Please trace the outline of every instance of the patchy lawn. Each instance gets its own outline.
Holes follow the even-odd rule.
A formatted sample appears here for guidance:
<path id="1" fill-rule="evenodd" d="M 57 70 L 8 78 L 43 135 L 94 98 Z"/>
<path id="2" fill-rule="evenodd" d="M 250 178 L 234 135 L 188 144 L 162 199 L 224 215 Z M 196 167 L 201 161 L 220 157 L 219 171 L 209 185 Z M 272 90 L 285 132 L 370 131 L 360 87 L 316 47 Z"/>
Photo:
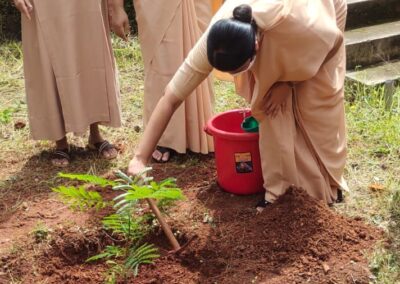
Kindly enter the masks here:
<path id="1" fill-rule="evenodd" d="M 196 237 L 180 255 L 168 255 L 169 245 L 161 232 L 155 229 L 148 234 L 148 239 L 157 245 L 162 256 L 151 265 L 140 267 L 138 278 L 129 278 L 131 283 L 389 283 L 400 282 L 400 88 L 396 92 L 392 108 L 385 111 L 383 89 L 349 85 L 346 94 L 349 155 L 346 175 L 351 191 L 345 195 L 345 203 L 328 208 L 303 195 L 298 189 L 289 194 L 267 212 L 256 216 L 252 209 L 259 196 L 238 197 L 220 191 L 215 183 L 215 167 L 212 155 L 208 156 L 190 155 L 176 158 L 169 165 L 155 165 L 153 174 L 157 180 L 168 177 L 175 177 L 187 198 L 168 210 L 169 222 L 182 243 Z M 112 241 L 100 225 L 100 220 L 106 212 L 74 212 L 62 203 L 51 188 L 67 182 L 57 177 L 58 170 L 51 167 L 47 159 L 53 146 L 51 142 L 30 140 L 24 98 L 20 42 L 0 44 L 0 283 L 54 283 L 101 283 L 111 274 L 106 262 L 85 263 L 86 258 L 99 252 Z M 140 50 L 135 38 L 129 44 L 115 39 L 114 46 L 120 73 L 124 127 L 119 129 L 103 128 L 105 137 L 117 145 L 120 152 L 118 159 L 109 162 L 100 159 L 92 152 L 86 150 L 87 137 L 69 137 L 74 145 L 74 161 L 65 171 L 91 174 L 112 178 L 114 170 L 125 168 L 142 133 L 143 73 Z M 216 81 L 216 112 L 246 106 L 242 99 L 235 95 L 232 83 Z M 100 190 L 101 194 L 107 197 L 107 190 Z"/>

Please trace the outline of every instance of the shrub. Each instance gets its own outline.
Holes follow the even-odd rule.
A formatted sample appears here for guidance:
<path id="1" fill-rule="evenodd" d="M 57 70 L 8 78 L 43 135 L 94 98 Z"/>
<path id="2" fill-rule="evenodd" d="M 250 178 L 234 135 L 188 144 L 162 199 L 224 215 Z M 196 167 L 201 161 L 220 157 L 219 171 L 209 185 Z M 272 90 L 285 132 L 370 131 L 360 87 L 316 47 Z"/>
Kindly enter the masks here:
<path id="1" fill-rule="evenodd" d="M 153 217 L 151 213 L 143 213 L 143 209 L 141 205 L 141 201 L 149 199 L 153 199 L 165 204 L 165 200 L 169 202 L 183 199 L 184 197 L 181 191 L 176 185 L 175 180 L 170 178 L 159 182 L 154 182 L 152 177 L 148 177 L 147 174 L 152 168 L 146 168 L 142 174 L 134 178 L 129 177 L 120 171 L 116 173 L 120 179 L 114 181 L 105 179 L 94 175 L 80 174 L 66 174 L 60 173 L 59 177 L 80 181 L 86 184 L 81 186 L 61 186 L 51 189 L 59 194 L 63 201 L 73 208 L 82 210 L 99 209 L 106 207 L 113 207 L 114 213 L 103 218 L 102 222 L 104 229 L 123 240 L 124 246 L 116 245 L 107 246 L 102 252 L 87 259 L 88 262 L 92 261 L 105 260 L 107 265 L 110 267 L 106 275 L 106 283 L 116 283 L 118 279 L 122 278 L 126 280 L 131 275 L 137 276 L 140 265 L 153 263 L 153 260 L 159 257 L 156 247 L 152 244 L 147 244 L 143 240 L 151 228 Z M 92 184 L 104 188 L 111 188 L 121 193 L 111 201 L 104 201 L 101 195 L 96 190 L 90 190 Z"/>
<path id="2" fill-rule="evenodd" d="M 20 12 L 12 5 L 12 0 L 0 0 L 0 42 L 7 40 L 15 39 L 20 40 L 21 38 Z M 125 10 L 127 11 L 132 29 L 132 34 L 137 33 L 137 27 L 135 19 L 135 12 L 133 6 L 133 1 L 125 1 Z"/>

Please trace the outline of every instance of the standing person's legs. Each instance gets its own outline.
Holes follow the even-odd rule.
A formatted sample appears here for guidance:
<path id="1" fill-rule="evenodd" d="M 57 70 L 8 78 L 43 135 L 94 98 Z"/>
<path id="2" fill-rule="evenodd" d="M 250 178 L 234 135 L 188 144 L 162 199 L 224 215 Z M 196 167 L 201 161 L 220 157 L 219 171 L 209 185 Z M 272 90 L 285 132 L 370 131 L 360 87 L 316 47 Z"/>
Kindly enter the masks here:
<path id="1" fill-rule="evenodd" d="M 145 6 L 146 1 L 135 1 L 138 15 L 139 37 L 141 41 L 145 64 L 144 109 L 144 123 L 146 124 L 157 103 L 163 94 L 166 86 L 184 60 L 187 54 L 195 44 L 201 35 L 201 31 L 198 25 L 198 19 L 194 3 L 205 5 L 196 1 L 171 1 L 171 5 L 176 4 L 176 7 L 167 14 L 163 13 L 164 9 L 154 9 L 150 14 Z M 186 153 L 187 149 L 197 153 L 206 154 L 213 150 L 212 140 L 203 131 L 203 125 L 212 115 L 211 107 L 212 95 L 211 83 L 207 81 L 192 94 L 186 100 L 176 111 L 161 138 L 158 144 L 158 149 L 152 154 L 155 160 L 163 162 L 168 161 L 173 150 L 179 153 Z M 146 16 L 160 18 L 159 22 L 147 21 Z M 150 35 L 157 39 L 156 44 L 151 45 Z M 205 10 L 210 9 L 209 2 L 204 6 Z M 153 3 L 151 5 L 155 7 L 161 6 Z M 163 31 L 159 35 L 156 31 Z M 151 49 L 151 53 L 147 51 Z"/>
<path id="2" fill-rule="evenodd" d="M 163 95 L 166 86 L 184 59 L 183 48 L 182 15 L 182 2 L 177 8 L 173 15 L 163 15 L 171 18 L 167 29 L 162 28 L 165 32 L 160 43 L 156 46 L 141 46 L 142 49 L 152 48 L 155 49 L 151 61 L 145 68 L 144 97 L 144 124 L 146 125 L 156 105 Z M 186 109 L 183 103 L 176 111 L 161 138 L 155 150 L 152 155 L 153 159 L 158 162 L 167 162 L 175 152 L 182 153 L 186 153 L 187 144 L 186 133 L 186 122 L 185 117 Z M 139 23 L 139 31 L 150 33 L 152 27 L 140 26 L 148 23 L 143 23 Z"/>
<path id="3" fill-rule="evenodd" d="M 206 135 L 203 129 L 207 122 L 213 115 L 214 95 L 212 83 L 212 78 L 210 77 L 203 81 L 185 101 L 185 114 L 186 128 L 187 148 L 192 151 L 198 153 L 207 154 L 214 151 L 214 147 L 212 137 Z M 186 57 L 203 33 L 211 19 L 211 8 L 209 0 L 183 1 L 183 55 Z"/>
<path id="4" fill-rule="evenodd" d="M 102 20 L 105 29 L 104 40 L 108 46 L 108 49 L 106 49 L 110 54 L 105 56 L 110 58 L 112 68 L 106 68 L 106 76 L 108 96 L 108 104 L 112 105 L 114 106 L 109 109 L 113 112 L 110 114 L 111 120 L 114 120 L 113 124 L 117 125 L 120 124 L 119 106 L 119 88 L 118 73 L 117 68 L 115 63 L 115 59 L 112 50 L 112 46 L 111 42 L 110 33 L 109 13 L 107 0 L 102 0 L 101 11 Z M 90 124 L 89 130 L 89 138 L 88 144 L 90 148 L 97 150 L 100 156 L 106 159 L 112 159 L 117 158 L 118 152 L 114 145 L 111 144 L 106 140 L 102 137 L 99 127 L 99 122 Z"/>
<path id="5" fill-rule="evenodd" d="M 63 167 L 68 165 L 70 161 L 69 148 L 63 121 L 59 95 L 53 70 L 37 17 L 37 12 L 33 8 L 31 21 L 22 16 L 22 41 L 24 57 L 24 69 L 25 85 L 31 136 L 36 140 L 48 140 L 55 141 L 56 146 L 51 158 L 52 165 Z"/>
<path id="6" fill-rule="evenodd" d="M 298 107 L 292 95 L 286 103 L 286 109 L 284 113 L 280 113 L 274 118 L 267 117 L 259 124 L 260 138 L 259 142 L 264 184 L 266 191 L 265 200 L 269 202 L 273 202 L 280 196 L 285 193 L 286 189 L 291 185 L 301 187 L 311 196 L 327 203 L 334 203 L 337 193 L 332 191 L 330 177 L 309 141 L 310 139 L 299 124 L 298 118 L 296 118 L 295 113 Z M 295 94 L 299 96 L 302 94 Z"/>
<path id="7" fill-rule="evenodd" d="M 264 184 L 266 191 L 265 200 L 269 202 L 274 202 L 280 195 L 284 194 L 286 189 L 292 184 L 298 185 L 298 180 L 295 153 L 295 143 L 297 132 L 294 115 L 292 109 L 292 97 L 290 96 L 286 103 L 286 109 L 284 113 L 279 112 L 275 118 L 267 117 L 259 124 L 259 145 Z"/>

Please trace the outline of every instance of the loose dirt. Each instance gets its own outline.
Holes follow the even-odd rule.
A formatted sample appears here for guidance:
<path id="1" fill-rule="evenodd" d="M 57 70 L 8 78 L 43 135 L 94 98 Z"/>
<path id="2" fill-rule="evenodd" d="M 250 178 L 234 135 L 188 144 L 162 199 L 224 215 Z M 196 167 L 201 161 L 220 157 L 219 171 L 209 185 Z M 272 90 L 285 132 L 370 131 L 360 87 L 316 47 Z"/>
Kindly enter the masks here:
<path id="1" fill-rule="evenodd" d="M 285 194 L 260 214 L 256 214 L 254 206 L 261 196 L 237 196 L 221 191 L 215 183 L 215 166 L 211 157 L 199 157 L 192 163 L 180 163 L 164 165 L 155 165 L 155 176 L 157 180 L 168 177 L 176 177 L 187 198 L 171 209 L 168 220 L 182 244 L 190 238 L 196 237 L 180 255 L 168 253 L 170 247 L 160 229 L 147 238 L 158 246 L 162 255 L 154 264 L 141 267 L 139 277 L 130 279 L 128 283 L 306 283 L 369 283 L 371 275 L 364 256 L 382 236 L 381 232 L 375 228 L 367 225 L 360 219 L 350 219 L 335 213 L 333 209 L 310 197 L 300 188 L 289 188 Z M 96 254 L 107 245 L 113 242 L 95 223 L 96 216 L 82 224 L 59 227 L 52 232 L 48 241 L 37 243 L 29 234 L 20 238 L 18 249 L 3 255 L 0 262 L 0 284 L 2 277 L 7 284 L 11 276 L 26 283 L 102 283 L 107 266 L 103 263 L 86 264 L 85 259 L 89 256 Z M 80 213 L 75 213 L 74 219 L 79 219 Z M 53 212 L 45 212 L 51 217 Z M 70 209 L 63 209 L 66 213 Z"/>

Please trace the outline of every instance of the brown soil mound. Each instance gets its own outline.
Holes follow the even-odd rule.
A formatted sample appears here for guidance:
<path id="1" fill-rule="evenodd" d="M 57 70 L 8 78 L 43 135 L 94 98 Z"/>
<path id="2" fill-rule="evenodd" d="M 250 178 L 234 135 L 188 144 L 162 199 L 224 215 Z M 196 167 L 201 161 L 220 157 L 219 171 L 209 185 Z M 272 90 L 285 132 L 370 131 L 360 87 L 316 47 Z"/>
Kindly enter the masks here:
<path id="1" fill-rule="evenodd" d="M 38 283 L 38 281 L 46 279 L 46 283 L 103 283 L 104 275 L 106 268 L 104 264 L 89 264 L 84 261 L 89 257 L 99 253 L 108 244 L 112 243 L 103 230 L 85 229 L 75 227 L 58 230 L 52 234 L 52 238 L 48 243 L 44 243 L 40 245 L 32 244 L 25 248 L 25 251 L 37 251 L 37 255 L 23 252 L 13 254 L 7 257 L 1 259 L 2 268 L 11 272 L 16 277 L 22 277 L 24 283 Z"/>
<path id="2" fill-rule="evenodd" d="M 339 215 L 332 209 L 308 196 L 302 189 L 291 188 L 276 202 L 257 215 L 254 206 L 261 196 L 237 196 L 221 191 L 215 183 L 215 166 L 212 159 L 202 157 L 199 164 L 195 159 L 192 166 L 176 164 L 155 165 L 155 179 L 159 180 L 171 176 L 176 177 L 187 198 L 170 211 L 168 222 L 179 237 L 179 241 L 184 244 L 186 240 L 196 237 L 179 255 L 166 253 L 171 248 L 161 230 L 148 237 L 149 241 L 155 243 L 163 256 L 156 260 L 154 264 L 141 267 L 137 278 L 130 279 L 128 283 L 270 283 L 370 283 L 370 273 L 363 255 L 382 235 L 376 228 L 366 225 L 360 220 L 349 219 Z M 13 253 L 0 259 L 0 282 L 9 283 L 11 279 L 17 279 L 24 283 L 102 283 L 107 266 L 102 262 L 90 264 L 84 263 L 87 257 L 96 254 L 107 245 L 113 242 L 100 228 L 93 228 L 93 223 L 86 223 L 84 228 L 75 229 L 67 228 L 57 230 L 51 234 L 50 241 L 38 244 L 31 239 L 21 246 L 16 248 Z M 100 192 L 108 197 L 108 189 Z"/>
<path id="3" fill-rule="evenodd" d="M 221 206 L 222 211 L 215 211 L 214 218 L 217 222 L 206 240 L 200 238 L 199 242 L 191 244 L 180 256 L 169 256 L 158 260 L 154 266 L 144 268 L 137 283 L 306 283 L 369 283 L 370 274 L 363 260 L 363 251 L 369 248 L 376 238 L 380 238 L 377 231 L 356 220 L 348 219 L 333 212 L 330 208 L 308 196 L 302 189 L 290 188 L 285 195 L 259 215 L 254 215 L 254 208 L 241 208 L 237 211 Z M 230 201 L 225 199 L 225 203 Z"/>

